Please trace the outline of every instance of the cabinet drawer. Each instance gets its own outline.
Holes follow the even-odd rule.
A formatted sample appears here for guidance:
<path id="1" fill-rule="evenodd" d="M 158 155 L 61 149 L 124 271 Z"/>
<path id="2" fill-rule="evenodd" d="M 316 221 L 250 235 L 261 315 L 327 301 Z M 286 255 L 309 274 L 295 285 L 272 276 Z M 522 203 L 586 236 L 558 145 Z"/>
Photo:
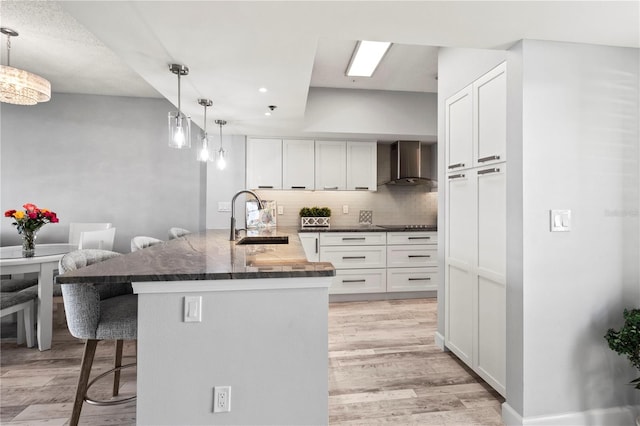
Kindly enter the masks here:
<path id="1" fill-rule="evenodd" d="M 386 290 L 386 276 L 385 269 L 372 269 L 368 270 L 337 270 L 331 286 L 329 289 L 329 294 L 373 293 L 384 293 Z"/>
<path id="2" fill-rule="evenodd" d="M 414 267 L 437 266 L 437 246 L 429 245 L 412 245 L 407 246 L 387 246 L 387 267 Z"/>
<path id="3" fill-rule="evenodd" d="M 405 245 L 412 244 L 410 245 L 431 244 L 437 244 L 437 232 L 416 232 L 410 231 L 412 232 L 391 232 L 387 233 L 387 245 Z"/>
<path id="4" fill-rule="evenodd" d="M 437 268 L 391 268 L 387 269 L 387 292 L 414 291 L 420 291 L 437 290 L 438 278 Z"/>
<path id="5" fill-rule="evenodd" d="M 341 245 L 345 246 L 362 245 L 386 245 L 386 232 L 376 232 L 372 233 L 364 232 L 358 232 L 336 233 L 331 232 L 329 233 L 321 233 L 320 238 L 320 242 L 321 246 L 337 246 Z"/>
<path id="6" fill-rule="evenodd" d="M 336 269 L 377 268 L 386 268 L 386 250 L 385 246 L 331 246 L 327 247 L 321 246 L 320 251 L 320 262 L 331 262 Z"/>

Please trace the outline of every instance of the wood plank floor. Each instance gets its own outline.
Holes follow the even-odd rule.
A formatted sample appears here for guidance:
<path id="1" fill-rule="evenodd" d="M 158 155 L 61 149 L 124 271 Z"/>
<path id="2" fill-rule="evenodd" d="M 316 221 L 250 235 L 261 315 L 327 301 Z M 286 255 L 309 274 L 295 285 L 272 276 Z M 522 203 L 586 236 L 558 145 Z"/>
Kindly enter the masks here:
<path id="1" fill-rule="evenodd" d="M 501 397 L 451 354 L 441 352 L 434 344 L 437 308 L 435 299 L 343 303 L 332 303 L 329 310 L 329 420 L 332 425 L 370 424 L 423 425 L 502 425 L 500 411 Z M 68 424 L 83 347 L 83 343 L 71 337 L 65 327 L 57 325 L 55 329 L 52 350 L 43 352 L 16 345 L 14 339 L 2 337 L 0 350 L 0 423 L 4 425 L 63 425 Z M 81 425 L 135 425 L 135 402 L 112 407 L 98 407 L 85 404 L 82 412 Z M 112 343 L 100 342 L 95 361 L 95 375 L 110 368 L 114 349 Z M 135 392 L 135 369 L 123 370 L 121 394 L 125 396 Z M 107 399 L 110 388 L 109 378 L 92 386 L 92 396 Z M 125 362 L 135 361 L 135 345 L 125 344 Z"/>

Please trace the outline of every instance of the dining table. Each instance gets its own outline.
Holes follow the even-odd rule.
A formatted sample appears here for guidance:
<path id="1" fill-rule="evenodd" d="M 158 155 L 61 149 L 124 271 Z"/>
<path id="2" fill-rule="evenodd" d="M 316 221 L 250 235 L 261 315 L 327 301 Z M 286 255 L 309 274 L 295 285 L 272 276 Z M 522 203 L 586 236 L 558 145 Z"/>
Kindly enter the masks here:
<path id="1" fill-rule="evenodd" d="M 59 260 L 66 254 L 76 249 L 77 245 L 65 243 L 54 243 L 50 244 L 36 244 L 34 257 L 22 257 L 22 246 L 10 246 L 0 247 L 0 274 L 5 275 L 36 273 L 38 277 L 38 295 L 37 318 L 36 324 L 37 332 L 38 349 L 42 351 L 50 349 L 52 341 L 53 315 L 53 294 L 54 274 L 58 267 Z"/>

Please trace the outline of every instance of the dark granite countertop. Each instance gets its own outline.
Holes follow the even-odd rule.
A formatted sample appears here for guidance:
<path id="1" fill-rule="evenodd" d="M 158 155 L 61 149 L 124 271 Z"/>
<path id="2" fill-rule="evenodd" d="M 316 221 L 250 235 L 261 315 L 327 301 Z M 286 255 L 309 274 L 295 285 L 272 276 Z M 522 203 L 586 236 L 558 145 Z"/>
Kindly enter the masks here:
<path id="1" fill-rule="evenodd" d="M 334 276 L 335 270 L 332 264 L 327 262 L 307 262 L 295 228 L 279 228 L 275 230 L 251 231 L 249 235 L 289 236 L 289 244 L 241 245 L 228 241 L 229 230 L 210 230 L 199 233 L 193 233 L 134 252 L 125 254 L 81 269 L 60 275 L 56 279 L 58 283 L 107 283 L 154 281 L 175 281 L 307 277 Z"/>
<path id="2" fill-rule="evenodd" d="M 437 232 L 437 226 L 435 225 L 424 228 L 416 227 L 419 225 L 354 225 L 352 226 L 341 226 L 319 227 L 300 228 L 297 232 L 413 232 L 422 231 Z"/>

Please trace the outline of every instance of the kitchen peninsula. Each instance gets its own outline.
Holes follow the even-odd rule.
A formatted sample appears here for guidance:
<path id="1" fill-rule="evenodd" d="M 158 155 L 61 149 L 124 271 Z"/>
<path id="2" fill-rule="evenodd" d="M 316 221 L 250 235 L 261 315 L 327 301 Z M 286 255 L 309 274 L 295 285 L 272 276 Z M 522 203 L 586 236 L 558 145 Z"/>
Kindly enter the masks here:
<path id="1" fill-rule="evenodd" d="M 328 290 L 335 272 L 332 263 L 307 262 L 296 230 L 278 229 L 274 236 L 288 236 L 288 244 L 262 244 L 240 245 L 228 240 L 228 231 L 214 230 L 191 234 L 61 275 L 56 279 L 61 283 L 131 282 L 138 296 L 137 423 L 158 425 L 179 424 L 328 424 L 328 323 Z M 231 386 L 230 412 L 214 413 L 213 393 L 216 386 Z"/>

